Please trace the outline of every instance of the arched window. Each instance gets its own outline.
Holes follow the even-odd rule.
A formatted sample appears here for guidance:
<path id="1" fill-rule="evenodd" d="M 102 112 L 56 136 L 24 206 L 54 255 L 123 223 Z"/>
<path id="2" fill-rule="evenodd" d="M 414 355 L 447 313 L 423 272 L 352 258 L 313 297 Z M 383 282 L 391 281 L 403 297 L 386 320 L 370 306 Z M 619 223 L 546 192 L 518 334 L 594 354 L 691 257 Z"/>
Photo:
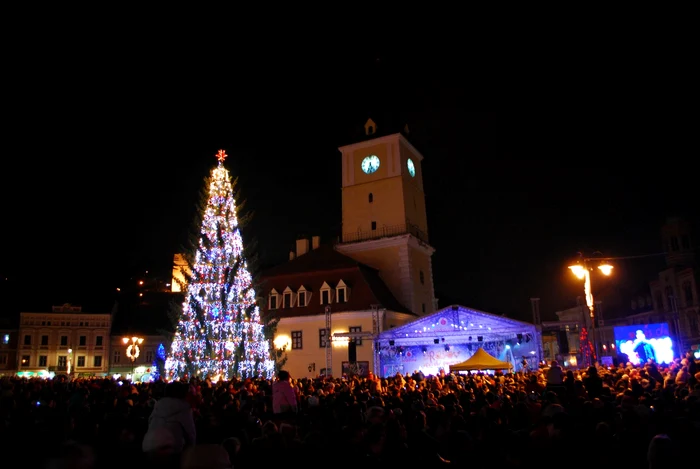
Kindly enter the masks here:
<path id="1" fill-rule="evenodd" d="M 369 203 L 373 203 L 373 194 L 371 193 L 369 193 L 368 199 Z"/>

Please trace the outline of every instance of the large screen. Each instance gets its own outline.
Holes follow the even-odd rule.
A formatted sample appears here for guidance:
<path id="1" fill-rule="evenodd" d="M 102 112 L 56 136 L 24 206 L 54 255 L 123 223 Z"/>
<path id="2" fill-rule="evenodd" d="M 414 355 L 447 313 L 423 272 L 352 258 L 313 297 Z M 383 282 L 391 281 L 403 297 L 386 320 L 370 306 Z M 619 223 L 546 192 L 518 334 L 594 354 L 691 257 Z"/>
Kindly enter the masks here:
<path id="1" fill-rule="evenodd" d="M 671 363 L 673 360 L 673 344 L 671 340 L 667 323 L 649 324 L 615 327 L 614 335 L 618 353 L 623 353 L 627 355 L 630 363 L 637 365 L 646 363 L 649 360 L 659 363 Z"/>

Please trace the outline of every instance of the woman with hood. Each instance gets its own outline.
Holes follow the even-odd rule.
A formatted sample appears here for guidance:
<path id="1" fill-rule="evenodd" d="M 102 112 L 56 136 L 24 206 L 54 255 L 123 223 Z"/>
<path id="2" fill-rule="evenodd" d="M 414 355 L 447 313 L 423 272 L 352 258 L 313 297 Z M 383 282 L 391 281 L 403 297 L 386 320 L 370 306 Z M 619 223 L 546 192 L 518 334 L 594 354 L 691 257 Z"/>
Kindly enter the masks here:
<path id="1" fill-rule="evenodd" d="M 165 388 L 165 396 L 157 401 L 149 418 L 149 425 L 143 441 L 143 451 L 158 459 L 177 457 L 182 453 L 185 447 L 196 444 L 196 432 L 194 419 L 191 407 L 187 401 L 188 385 L 180 382 L 171 382 Z"/>

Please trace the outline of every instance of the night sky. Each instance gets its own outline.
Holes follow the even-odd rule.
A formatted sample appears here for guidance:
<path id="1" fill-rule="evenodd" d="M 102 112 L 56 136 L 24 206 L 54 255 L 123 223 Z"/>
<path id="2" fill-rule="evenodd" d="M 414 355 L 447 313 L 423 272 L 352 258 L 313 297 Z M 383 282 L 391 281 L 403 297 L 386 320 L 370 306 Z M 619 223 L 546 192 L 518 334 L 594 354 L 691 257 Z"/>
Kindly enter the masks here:
<path id="1" fill-rule="evenodd" d="M 172 57 L 135 63 L 122 56 L 88 69 L 68 60 L 52 72 L 59 78 L 38 85 L 32 66 L 13 73 L 16 92 L 9 101 L 2 178 L 3 212 L 2 235 L 3 317 L 69 302 L 108 312 L 115 297 L 115 289 L 145 276 L 168 278 L 174 253 L 186 241 L 205 176 L 216 163 L 215 152 L 222 147 L 229 155 L 226 165 L 239 180 L 239 188 L 255 216 L 243 236 L 257 239 L 262 267 L 284 262 L 297 237 L 319 235 L 328 243 L 341 233 L 340 154 L 336 147 L 353 142 L 356 131 L 372 116 L 381 130 L 383 116 L 408 123 L 412 141 L 422 153 L 431 244 L 437 249 L 433 262 L 436 293 L 442 306 L 455 303 L 526 320 L 531 318 L 529 297 L 542 297 L 542 318 L 551 319 L 554 311 L 574 305 L 584 288 L 565 268 L 578 251 L 619 257 L 661 252 L 660 225 L 669 216 L 682 215 L 697 223 L 698 187 L 693 181 L 695 151 L 690 155 L 691 122 L 672 113 L 635 109 L 530 108 L 526 111 L 483 111 L 491 106 L 473 105 L 480 91 L 426 58 L 357 52 L 330 56 L 289 57 L 281 52 L 276 56 L 239 58 L 237 71 L 205 64 L 187 68 Z M 600 295 L 635 291 L 663 264 L 661 257 L 616 262 L 615 276 L 599 283 Z M 412 77 L 405 72 L 408 63 L 412 69 L 431 68 L 431 74 Z"/>

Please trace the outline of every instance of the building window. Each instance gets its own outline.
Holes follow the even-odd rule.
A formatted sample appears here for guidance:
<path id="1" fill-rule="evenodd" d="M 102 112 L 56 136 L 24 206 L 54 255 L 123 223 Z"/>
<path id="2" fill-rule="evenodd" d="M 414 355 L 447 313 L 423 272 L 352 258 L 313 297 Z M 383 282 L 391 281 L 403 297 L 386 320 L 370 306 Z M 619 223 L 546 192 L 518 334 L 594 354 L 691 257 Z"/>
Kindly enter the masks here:
<path id="1" fill-rule="evenodd" d="M 21 361 L 21 366 L 24 367 L 29 367 L 30 365 L 30 356 L 28 355 L 23 355 Z"/>
<path id="2" fill-rule="evenodd" d="M 297 295 L 297 302 L 299 307 L 304 307 L 307 305 L 306 296 L 306 292 L 304 291 L 300 291 Z"/>
<path id="3" fill-rule="evenodd" d="M 85 367 L 86 359 L 86 357 L 84 356 L 78 356 L 77 365 L 77 367 Z"/>
<path id="4" fill-rule="evenodd" d="M 693 304 L 693 291 L 692 286 L 690 282 L 684 282 L 683 287 L 684 293 L 686 306 L 689 306 Z"/>
<path id="5" fill-rule="evenodd" d="M 121 353 L 119 350 L 115 350 L 113 356 L 113 363 L 115 364 L 119 364 L 120 362 L 121 357 Z"/>
<path id="6" fill-rule="evenodd" d="M 283 308 L 291 308 L 292 306 L 292 294 L 290 293 L 284 293 L 283 300 Z"/>
<path id="7" fill-rule="evenodd" d="M 8 355 L 6 354 L 0 354 L 0 365 L 7 365 L 8 357 Z"/>
<path id="8" fill-rule="evenodd" d="M 49 341 L 49 336 L 47 335 L 42 335 L 41 337 L 41 341 L 40 345 L 45 346 L 47 346 Z"/>
<path id="9" fill-rule="evenodd" d="M 60 345 L 63 346 L 67 346 L 68 344 L 68 336 L 64 336 L 66 335 L 60 337 Z"/>
<path id="10" fill-rule="evenodd" d="M 273 310 L 276 309 L 277 309 L 277 294 L 271 294 L 269 300 L 269 309 Z"/>
<path id="11" fill-rule="evenodd" d="M 356 326 L 352 327 L 349 327 L 349 332 L 352 333 L 358 333 L 362 332 L 362 327 L 360 326 Z M 349 339 L 353 341 L 354 341 L 357 346 L 361 346 L 362 344 L 362 338 L 360 337 L 356 337 L 354 338 Z"/>
<path id="12" fill-rule="evenodd" d="M 376 221 L 372 221 L 371 224 L 371 230 L 373 230 L 373 231 L 377 229 L 377 225 Z"/>
<path id="13" fill-rule="evenodd" d="M 422 303 L 422 313 L 425 313 L 426 311 L 426 307 L 425 303 Z"/>
<path id="14" fill-rule="evenodd" d="M 148 363 L 152 363 L 153 361 L 153 351 L 149 350 L 146 353 L 146 362 Z"/>
<path id="15" fill-rule="evenodd" d="M 328 329 L 324 328 L 320 328 L 322 329 L 319 329 L 319 347 L 321 348 L 325 348 L 327 343 L 328 337 Z"/>
<path id="16" fill-rule="evenodd" d="M 326 305 L 330 304 L 330 290 L 328 289 L 324 289 L 326 290 L 321 291 L 321 304 Z"/>
<path id="17" fill-rule="evenodd" d="M 67 356 L 58 356 L 57 365 L 59 367 L 67 367 Z"/>
<path id="18" fill-rule="evenodd" d="M 347 292 L 346 287 L 339 287 L 336 292 L 337 294 L 337 303 L 343 303 L 347 302 Z"/>
<path id="19" fill-rule="evenodd" d="M 3 344 L 8 344 L 10 339 L 10 335 L 8 334 L 4 334 L 3 339 Z"/>
<path id="20" fill-rule="evenodd" d="M 95 356 L 94 359 L 94 367 L 101 367 L 102 365 L 102 356 Z"/>
<path id="21" fill-rule="evenodd" d="M 96 346 L 103 346 L 103 336 L 96 336 Z"/>
<path id="22" fill-rule="evenodd" d="M 292 342 L 292 350 L 296 350 L 301 349 L 303 348 L 302 331 L 293 331 L 291 332 Z"/>
<path id="23" fill-rule="evenodd" d="M 369 193 L 368 199 L 369 203 L 373 203 L 373 194 L 371 193 Z"/>
<path id="24" fill-rule="evenodd" d="M 48 360 L 46 359 L 49 358 L 45 355 L 41 355 L 40 357 L 39 355 L 39 362 L 38 366 L 42 367 L 46 367 L 47 365 Z"/>
<path id="25" fill-rule="evenodd" d="M 31 335 L 25 335 L 24 338 L 24 345 L 31 345 Z"/>
<path id="26" fill-rule="evenodd" d="M 424 273 L 421 269 L 419 272 L 419 280 L 421 285 L 424 285 L 425 281 Z"/>
<path id="27" fill-rule="evenodd" d="M 86 346 L 87 338 L 86 336 L 79 336 L 79 346 Z"/>

